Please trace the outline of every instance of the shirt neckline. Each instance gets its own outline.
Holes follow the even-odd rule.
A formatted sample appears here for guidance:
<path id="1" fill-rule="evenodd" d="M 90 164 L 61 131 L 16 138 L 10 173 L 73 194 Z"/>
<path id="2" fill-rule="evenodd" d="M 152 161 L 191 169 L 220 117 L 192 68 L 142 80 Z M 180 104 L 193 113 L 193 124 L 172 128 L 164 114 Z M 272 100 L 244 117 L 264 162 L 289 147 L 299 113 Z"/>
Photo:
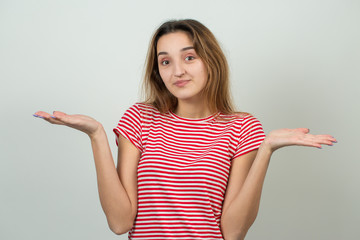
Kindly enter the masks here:
<path id="1" fill-rule="evenodd" d="M 170 110 L 169 112 L 170 116 L 171 116 L 176 119 L 184 121 L 193 122 L 200 122 L 209 121 L 213 119 L 217 116 L 219 115 L 219 113 L 215 113 L 207 117 L 203 118 L 189 118 L 181 117 L 177 115 L 172 111 Z"/>

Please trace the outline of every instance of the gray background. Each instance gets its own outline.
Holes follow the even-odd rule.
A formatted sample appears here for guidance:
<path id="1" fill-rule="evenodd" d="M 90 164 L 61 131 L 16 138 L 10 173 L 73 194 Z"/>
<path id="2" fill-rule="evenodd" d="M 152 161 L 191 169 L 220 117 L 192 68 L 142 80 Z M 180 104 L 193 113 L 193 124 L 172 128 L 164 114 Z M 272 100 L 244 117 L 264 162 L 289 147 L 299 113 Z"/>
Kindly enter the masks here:
<path id="1" fill-rule="evenodd" d="M 261 120 L 266 132 L 278 128 L 309 127 L 313 133 L 329 133 L 338 138 L 337 146 L 317 149 L 295 147 L 283 149 L 274 154 L 265 183 L 259 216 L 247 235 L 248 240 L 267 239 L 359 239 L 360 211 L 358 137 L 359 133 L 360 55 L 360 2 L 348 0 L 211 1 L 207 0 L 157 1 L 112 1 L 58 0 L 52 1 L 0 0 L 0 89 L 1 122 L 0 145 L 0 239 L 127 239 L 126 235 L 116 236 L 109 229 L 99 203 L 95 172 L 89 140 L 85 134 L 60 126 L 53 126 L 31 116 L 37 110 L 87 114 L 102 122 L 107 131 L 113 153 L 116 160 L 116 147 L 112 130 L 125 110 L 139 99 L 139 90 L 147 47 L 152 33 L 164 20 L 176 18 L 193 18 L 202 22 L 211 29 L 221 43 L 231 65 L 232 90 L 238 109 L 252 113 Z"/>

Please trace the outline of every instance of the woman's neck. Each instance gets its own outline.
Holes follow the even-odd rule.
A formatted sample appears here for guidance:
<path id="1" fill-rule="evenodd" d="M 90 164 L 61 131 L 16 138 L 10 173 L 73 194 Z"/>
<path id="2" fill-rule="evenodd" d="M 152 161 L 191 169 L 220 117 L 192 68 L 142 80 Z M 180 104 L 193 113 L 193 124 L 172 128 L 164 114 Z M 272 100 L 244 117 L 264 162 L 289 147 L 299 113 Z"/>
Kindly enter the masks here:
<path id="1" fill-rule="evenodd" d="M 190 102 L 184 101 L 178 101 L 178 103 L 177 107 L 174 112 L 177 115 L 184 118 L 195 118 L 193 119 L 205 118 L 213 114 L 210 110 L 205 101 Z"/>

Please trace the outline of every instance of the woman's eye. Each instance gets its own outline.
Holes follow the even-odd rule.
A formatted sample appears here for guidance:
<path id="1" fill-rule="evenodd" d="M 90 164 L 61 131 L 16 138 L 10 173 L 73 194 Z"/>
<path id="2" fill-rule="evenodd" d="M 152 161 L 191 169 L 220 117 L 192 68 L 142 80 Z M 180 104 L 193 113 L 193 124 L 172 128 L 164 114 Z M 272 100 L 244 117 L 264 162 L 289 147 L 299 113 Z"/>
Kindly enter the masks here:
<path id="1" fill-rule="evenodd" d="M 168 65 L 169 63 L 169 61 L 167 60 L 163 60 L 162 62 L 161 60 L 161 65 Z"/>
<path id="2" fill-rule="evenodd" d="M 195 59 L 194 56 L 188 56 L 184 59 L 187 61 L 189 61 Z"/>

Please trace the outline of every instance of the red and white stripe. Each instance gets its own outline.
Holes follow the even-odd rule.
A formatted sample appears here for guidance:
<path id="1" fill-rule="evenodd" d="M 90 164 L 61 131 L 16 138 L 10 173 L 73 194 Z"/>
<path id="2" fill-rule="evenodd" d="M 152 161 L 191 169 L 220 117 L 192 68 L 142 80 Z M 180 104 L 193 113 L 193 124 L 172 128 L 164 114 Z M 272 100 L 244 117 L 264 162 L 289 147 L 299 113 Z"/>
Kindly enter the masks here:
<path id="1" fill-rule="evenodd" d="M 129 239 L 202 239 L 223 239 L 220 229 L 221 210 L 232 160 L 259 147 L 265 136 L 261 124 L 257 119 L 250 115 L 240 117 L 220 115 L 215 115 L 202 119 L 190 119 L 182 118 L 172 113 L 162 114 L 155 108 L 149 105 L 138 103 L 129 108 L 119 122 L 114 131 L 117 136 L 121 134 L 135 145 L 141 152 L 138 168 L 138 212 L 132 229 L 129 233 Z"/>

